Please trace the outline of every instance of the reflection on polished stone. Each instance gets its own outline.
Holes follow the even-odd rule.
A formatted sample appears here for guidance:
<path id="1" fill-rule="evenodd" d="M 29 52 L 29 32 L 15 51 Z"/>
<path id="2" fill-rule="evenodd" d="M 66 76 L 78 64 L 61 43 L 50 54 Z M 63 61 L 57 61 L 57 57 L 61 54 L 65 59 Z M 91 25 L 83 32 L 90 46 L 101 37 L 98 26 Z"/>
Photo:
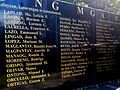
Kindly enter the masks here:
<path id="1" fill-rule="evenodd" d="M 120 90 L 120 87 L 116 89 L 116 90 Z"/>

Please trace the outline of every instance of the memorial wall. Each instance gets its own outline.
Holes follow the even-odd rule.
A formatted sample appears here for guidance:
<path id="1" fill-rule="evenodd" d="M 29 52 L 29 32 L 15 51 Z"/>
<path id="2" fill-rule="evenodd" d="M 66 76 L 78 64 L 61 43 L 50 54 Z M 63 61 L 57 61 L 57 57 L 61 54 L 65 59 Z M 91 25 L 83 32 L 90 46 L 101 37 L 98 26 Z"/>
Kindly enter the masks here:
<path id="1" fill-rule="evenodd" d="M 30 84 L 34 84 L 42 82 L 46 82 L 50 80 L 60 79 L 67 80 L 74 78 L 83 83 L 91 83 L 108 80 L 119 79 L 120 72 L 119 70 L 120 60 L 119 62 L 120 56 L 120 16 L 116 14 L 91 8 L 88 8 L 66 3 L 60 1 L 52 0 L 26 0 L 20 1 L 6 0 L 2 0 L 0 3 L 0 63 L 0 87 L 4 88 L 5 87 L 9 87 L 7 88 L 22 86 Z"/>

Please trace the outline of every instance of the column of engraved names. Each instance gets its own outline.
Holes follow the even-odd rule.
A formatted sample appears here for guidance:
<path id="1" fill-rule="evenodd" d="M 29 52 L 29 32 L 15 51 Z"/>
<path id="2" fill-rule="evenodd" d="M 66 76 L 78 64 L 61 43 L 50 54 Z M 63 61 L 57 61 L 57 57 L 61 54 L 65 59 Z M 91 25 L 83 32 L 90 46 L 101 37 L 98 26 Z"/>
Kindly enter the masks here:
<path id="1" fill-rule="evenodd" d="M 44 44 L 43 40 L 46 35 L 46 31 L 50 28 L 46 28 L 46 19 L 48 18 L 47 15 L 43 14 L 35 13 L 31 13 L 27 12 L 25 13 L 27 17 L 26 18 L 26 22 L 28 22 L 28 26 L 30 31 L 32 31 L 36 32 L 36 34 L 31 36 L 32 35 L 28 35 L 27 38 L 29 39 L 25 40 L 24 39 L 24 43 L 28 43 L 29 44 L 31 43 L 33 47 L 33 49 L 32 47 L 33 53 L 28 54 L 29 59 L 30 57 L 30 62 L 28 63 L 26 63 L 26 67 L 28 74 L 30 77 L 29 83 L 34 83 L 43 81 L 47 80 L 45 78 L 50 76 L 50 75 L 47 71 L 47 74 L 44 69 L 45 69 L 44 66 L 48 65 L 48 63 L 45 57 L 46 57 L 45 55 L 46 51 L 48 53 L 50 53 L 50 49 L 51 49 L 55 47 L 55 45 L 50 45 Z"/>
<path id="2" fill-rule="evenodd" d="M 89 26 L 88 22 L 79 20 L 73 19 L 68 18 L 60 17 L 60 38 L 61 54 L 61 70 L 62 78 L 72 77 L 74 76 L 83 75 L 85 74 L 88 62 L 86 57 L 85 57 L 87 50 L 88 49 L 83 48 L 83 44 L 86 44 L 87 42 L 87 38 L 85 36 L 85 32 L 86 34 Z"/>
<path id="3" fill-rule="evenodd" d="M 7 80 L 8 84 L 7 85 L 8 87 L 12 86 L 16 86 L 25 84 L 38 82 L 46 80 L 45 79 L 45 77 L 50 76 L 49 73 L 45 73 L 43 68 L 38 69 L 37 66 L 47 65 L 47 60 L 44 60 L 44 52 L 46 52 L 46 48 L 48 52 L 50 47 L 51 48 L 52 48 L 51 46 L 43 45 L 42 40 L 42 39 L 37 40 L 37 36 L 41 36 L 45 34 L 46 33 L 44 33 L 46 29 L 45 26 L 45 22 L 44 20 L 47 16 L 39 14 L 31 14 L 27 12 L 24 12 L 26 13 L 12 11 L 12 13 L 9 13 L 9 11 L 4 11 L 4 20 L 5 34 L 6 52 L 6 63 L 7 71 Z M 26 18 L 22 18 L 25 14 Z"/>
<path id="4" fill-rule="evenodd" d="M 114 32 L 114 28 L 111 23 L 109 23 L 101 21 L 102 22 L 97 22 L 96 25 L 96 43 L 103 43 L 103 45 L 99 46 L 97 46 L 98 55 L 99 55 L 97 63 L 97 72 L 104 72 L 113 70 L 112 67 L 113 69 L 114 60 L 113 55 L 112 55 L 114 51 L 114 47 L 116 47 L 112 44 L 117 41 L 112 34 Z"/>
<path id="5" fill-rule="evenodd" d="M 17 12 L 9 10 L 4 10 L 3 15 L 4 13 L 4 22 L 5 36 L 5 40 L 6 56 L 6 60 L 7 76 L 7 85 L 8 87 L 15 86 L 19 85 L 28 84 L 27 81 L 28 79 L 29 81 L 29 78 L 25 72 L 24 67 L 23 61 L 24 62 L 29 62 L 29 61 L 25 53 L 31 52 L 31 49 L 27 49 L 28 48 L 26 47 L 31 47 L 31 46 L 26 44 L 22 44 L 22 41 L 24 37 L 18 33 L 20 32 L 18 31 L 27 30 L 29 29 L 27 28 L 23 18 L 19 17 L 22 15 L 22 12 Z M 26 49 L 22 49 L 25 48 L 26 48 Z"/>

